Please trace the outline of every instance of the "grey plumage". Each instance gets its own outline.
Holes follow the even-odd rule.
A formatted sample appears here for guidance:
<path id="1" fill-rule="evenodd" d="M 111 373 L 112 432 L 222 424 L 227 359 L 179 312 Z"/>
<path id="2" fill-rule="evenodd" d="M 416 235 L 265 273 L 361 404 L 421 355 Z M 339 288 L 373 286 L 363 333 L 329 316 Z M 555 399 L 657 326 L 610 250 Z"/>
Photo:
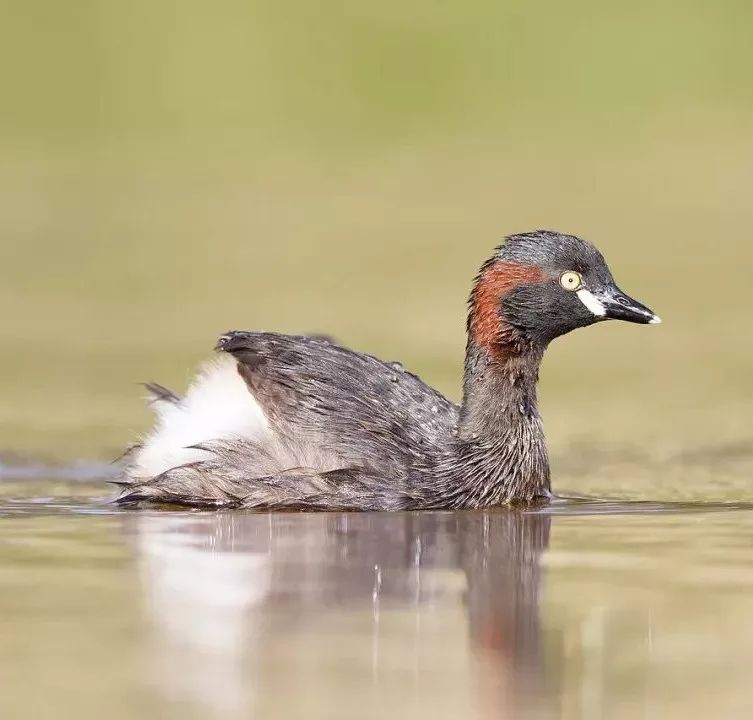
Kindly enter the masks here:
<path id="1" fill-rule="evenodd" d="M 229 332 L 220 338 L 216 350 L 234 358 L 243 386 L 261 408 L 268 427 L 254 437 L 211 437 L 189 446 L 198 456 L 150 476 L 138 467 L 138 448 L 130 457 L 124 475 L 121 503 L 157 502 L 197 506 L 277 509 L 358 510 L 442 509 L 486 507 L 508 503 L 546 501 L 550 496 L 549 464 L 536 395 L 539 367 L 546 346 L 554 336 L 595 322 L 593 315 L 559 285 L 559 273 L 576 266 L 586 280 L 592 275 L 594 286 L 612 281 L 599 251 L 578 238 L 545 232 L 511 237 L 482 268 L 471 297 L 462 406 L 456 405 L 397 364 L 339 346 L 328 338 L 257 332 Z M 149 384 L 154 401 L 180 409 L 185 401 L 159 385 Z M 474 323 L 483 311 L 485 320 Z"/>
<path id="2" fill-rule="evenodd" d="M 151 403 L 165 402 L 170 404 L 177 405 L 180 403 L 180 397 L 170 390 L 157 383 L 149 382 L 143 384 L 149 394 L 148 401 Z"/>

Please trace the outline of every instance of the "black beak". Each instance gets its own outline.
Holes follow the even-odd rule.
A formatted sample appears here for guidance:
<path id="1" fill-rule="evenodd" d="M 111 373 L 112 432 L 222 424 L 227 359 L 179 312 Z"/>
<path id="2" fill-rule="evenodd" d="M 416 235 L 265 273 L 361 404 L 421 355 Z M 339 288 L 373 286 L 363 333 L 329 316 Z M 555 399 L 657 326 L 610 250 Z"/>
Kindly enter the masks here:
<path id="1" fill-rule="evenodd" d="M 613 285 L 606 288 L 603 293 L 597 296 L 604 308 L 606 318 L 620 320 L 642 324 L 660 324 L 662 319 L 646 306 L 628 296 L 617 287 Z"/>

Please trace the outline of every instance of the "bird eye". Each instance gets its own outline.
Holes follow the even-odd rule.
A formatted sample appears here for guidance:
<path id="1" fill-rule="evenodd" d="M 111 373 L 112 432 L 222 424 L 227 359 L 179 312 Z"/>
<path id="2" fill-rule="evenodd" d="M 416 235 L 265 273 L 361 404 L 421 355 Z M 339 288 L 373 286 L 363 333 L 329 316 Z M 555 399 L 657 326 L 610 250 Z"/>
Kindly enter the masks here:
<path id="1" fill-rule="evenodd" d="M 582 286 L 582 278 L 580 274 L 574 271 L 567 271 L 562 274 L 560 278 L 560 283 L 563 288 L 568 291 L 576 291 Z"/>

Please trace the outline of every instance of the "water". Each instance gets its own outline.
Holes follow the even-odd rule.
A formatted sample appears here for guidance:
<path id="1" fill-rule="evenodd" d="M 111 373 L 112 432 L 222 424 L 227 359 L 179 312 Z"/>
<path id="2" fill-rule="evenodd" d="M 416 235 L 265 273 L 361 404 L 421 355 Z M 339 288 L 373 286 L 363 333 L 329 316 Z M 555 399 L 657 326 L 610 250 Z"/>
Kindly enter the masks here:
<path id="1" fill-rule="evenodd" d="M 0 508 L 0 665 L 2 717 L 47 718 L 129 717 L 398 718 L 656 718 L 747 717 L 753 709 L 748 680 L 753 654 L 753 562 L 753 506 L 739 503 L 635 503 L 592 500 L 561 501 L 540 512 L 516 511 L 348 514 L 123 511 L 108 503 L 103 484 L 91 479 L 12 479 L 7 468 Z M 86 475 L 97 468 L 78 468 L 71 474 Z"/>

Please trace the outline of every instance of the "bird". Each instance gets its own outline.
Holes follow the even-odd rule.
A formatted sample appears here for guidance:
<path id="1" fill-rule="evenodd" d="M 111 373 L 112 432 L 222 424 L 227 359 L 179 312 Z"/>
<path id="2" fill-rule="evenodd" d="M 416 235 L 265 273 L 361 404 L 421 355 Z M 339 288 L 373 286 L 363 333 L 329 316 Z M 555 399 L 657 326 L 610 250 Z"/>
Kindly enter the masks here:
<path id="1" fill-rule="evenodd" d="M 340 345 L 327 336 L 231 331 L 218 338 L 218 357 L 203 367 L 183 397 L 154 383 L 147 385 L 156 418 L 155 428 L 125 453 L 116 501 L 124 505 L 174 505 L 201 508 L 237 508 L 261 510 L 377 511 L 474 509 L 511 505 L 543 505 L 553 499 L 549 458 L 537 398 L 538 369 L 551 341 L 576 329 L 611 319 L 653 325 L 662 321 L 653 311 L 619 289 L 600 250 L 579 237 L 545 229 L 507 236 L 475 276 L 468 303 L 466 347 L 461 404 L 454 403 L 396 362 L 387 362 Z"/>

